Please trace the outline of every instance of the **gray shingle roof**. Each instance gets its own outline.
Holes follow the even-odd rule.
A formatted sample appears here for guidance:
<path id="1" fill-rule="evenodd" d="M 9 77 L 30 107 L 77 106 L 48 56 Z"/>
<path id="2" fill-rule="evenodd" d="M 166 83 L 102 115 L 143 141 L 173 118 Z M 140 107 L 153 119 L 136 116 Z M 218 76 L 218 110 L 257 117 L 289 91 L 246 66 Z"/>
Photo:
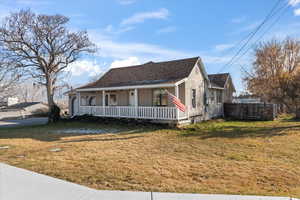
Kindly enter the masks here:
<path id="1" fill-rule="evenodd" d="M 187 77 L 188 77 L 200 57 L 198 57 L 176 60 L 160 62 L 148 62 L 144 64 L 126 67 L 117 68 L 113 68 L 103 75 L 100 79 L 96 81 L 83 86 L 77 89 L 92 88 L 119 87 L 122 86 L 147 85 L 152 84 L 170 83 L 174 83 Z M 230 75 L 227 73 L 220 74 L 212 74 L 208 75 L 210 82 L 213 87 L 219 87 L 224 88 L 226 81 Z"/>
<path id="2" fill-rule="evenodd" d="M 187 77 L 195 65 L 199 57 L 192 58 L 176 60 L 161 62 L 150 62 L 140 65 L 110 69 L 105 75 L 98 80 L 92 83 L 85 85 L 79 89 L 88 88 L 97 88 L 122 86 L 143 85 L 151 84 L 168 83 L 172 83 Z"/>
<path id="3" fill-rule="evenodd" d="M 222 73 L 218 74 L 209 74 L 208 77 L 210 81 L 212 87 L 217 87 L 224 88 L 225 86 L 225 84 L 227 80 L 230 75 L 229 73 Z"/>

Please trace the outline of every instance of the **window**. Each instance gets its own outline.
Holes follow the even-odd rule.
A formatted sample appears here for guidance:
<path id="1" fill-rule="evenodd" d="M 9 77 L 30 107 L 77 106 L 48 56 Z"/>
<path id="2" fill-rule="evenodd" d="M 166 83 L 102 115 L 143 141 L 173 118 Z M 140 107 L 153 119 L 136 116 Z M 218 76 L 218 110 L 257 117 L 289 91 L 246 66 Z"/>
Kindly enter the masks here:
<path id="1" fill-rule="evenodd" d="M 80 100 L 81 104 L 81 106 L 87 106 L 87 97 L 86 96 L 82 96 Z"/>
<path id="2" fill-rule="evenodd" d="M 215 91 L 214 90 L 210 90 L 209 93 L 209 103 L 215 103 Z"/>
<path id="3" fill-rule="evenodd" d="M 157 89 L 153 90 L 153 105 L 158 106 L 167 106 L 168 104 L 168 95 L 164 89 Z"/>
<path id="4" fill-rule="evenodd" d="M 196 108 L 196 89 L 192 89 L 192 107 L 195 108 Z"/>
<path id="5" fill-rule="evenodd" d="M 207 93 L 205 92 L 204 91 L 203 99 L 203 103 L 204 105 L 208 105 L 207 97 Z"/>
<path id="6" fill-rule="evenodd" d="M 105 96 L 105 106 L 116 106 L 117 104 L 117 94 L 113 93 L 106 93 Z"/>
<path id="7" fill-rule="evenodd" d="M 217 90 L 216 93 L 217 99 L 217 103 L 222 103 L 222 90 Z"/>
<path id="8" fill-rule="evenodd" d="M 87 105 L 92 106 L 96 106 L 96 97 L 95 96 L 91 96 L 89 99 L 89 104 Z"/>
<path id="9" fill-rule="evenodd" d="M 117 105 L 117 95 L 115 94 L 110 94 L 110 103 L 109 101 L 110 105 L 114 105 L 112 106 Z"/>

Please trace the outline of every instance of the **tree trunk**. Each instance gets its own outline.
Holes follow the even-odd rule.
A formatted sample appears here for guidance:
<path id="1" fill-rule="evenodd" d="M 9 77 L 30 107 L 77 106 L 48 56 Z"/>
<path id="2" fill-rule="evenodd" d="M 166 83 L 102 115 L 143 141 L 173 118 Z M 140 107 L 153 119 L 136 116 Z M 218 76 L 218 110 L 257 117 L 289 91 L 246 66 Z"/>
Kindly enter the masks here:
<path id="1" fill-rule="evenodd" d="M 296 119 L 300 119 L 300 108 L 297 108 L 296 111 Z"/>
<path id="2" fill-rule="evenodd" d="M 47 78 L 47 86 L 46 84 L 47 90 L 47 96 L 49 109 L 48 122 L 49 123 L 54 123 L 60 120 L 60 108 L 55 104 L 54 99 L 54 89 L 52 84 L 52 80 L 49 78 Z"/>

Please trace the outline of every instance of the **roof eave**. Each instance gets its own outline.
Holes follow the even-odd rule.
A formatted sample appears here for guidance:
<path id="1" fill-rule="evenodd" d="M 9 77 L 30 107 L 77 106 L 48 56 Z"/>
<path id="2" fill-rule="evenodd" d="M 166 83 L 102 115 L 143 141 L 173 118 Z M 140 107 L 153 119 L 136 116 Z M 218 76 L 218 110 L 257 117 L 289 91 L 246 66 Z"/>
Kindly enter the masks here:
<path id="1" fill-rule="evenodd" d="M 197 64 L 199 64 L 201 69 L 201 71 L 204 77 L 207 81 L 208 83 L 208 87 L 211 87 L 211 85 L 210 81 L 208 77 L 208 75 L 206 71 L 203 63 L 201 58 L 199 57 L 196 63 Z"/>
<path id="2" fill-rule="evenodd" d="M 123 86 L 110 87 L 94 88 L 88 88 L 76 89 L 76 92 L 93 91 L 101 91 L 116 90 L 120 90 L 137 89 L 144 89 L 151 88 L 168 87 L 175 87 L 177 83 L 178 82 L 173 82 L 175 83 L 165 83 L 157 84 L 141 85 Z"/>

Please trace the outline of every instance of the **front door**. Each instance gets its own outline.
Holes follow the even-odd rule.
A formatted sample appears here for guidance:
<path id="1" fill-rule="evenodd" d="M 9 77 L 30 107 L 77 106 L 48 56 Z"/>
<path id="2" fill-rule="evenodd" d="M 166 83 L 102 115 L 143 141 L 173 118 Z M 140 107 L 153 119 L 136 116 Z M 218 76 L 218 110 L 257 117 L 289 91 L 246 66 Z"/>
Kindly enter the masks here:
<path id="1" fill-rule="evenodd" d="M 134 100 L 135 102 L 134 91 L 129 91 L 129 104 L 130 106 L 134 106 L 135 104 L 135 103 Z"/>
<path id="2" fill-rule="evenodd" d="M 71 102 L 71 113 L 70 113 L 72 116 L 77 114 L 78 112 L 78 101 L 76 97 L 74 97 Z"/>

